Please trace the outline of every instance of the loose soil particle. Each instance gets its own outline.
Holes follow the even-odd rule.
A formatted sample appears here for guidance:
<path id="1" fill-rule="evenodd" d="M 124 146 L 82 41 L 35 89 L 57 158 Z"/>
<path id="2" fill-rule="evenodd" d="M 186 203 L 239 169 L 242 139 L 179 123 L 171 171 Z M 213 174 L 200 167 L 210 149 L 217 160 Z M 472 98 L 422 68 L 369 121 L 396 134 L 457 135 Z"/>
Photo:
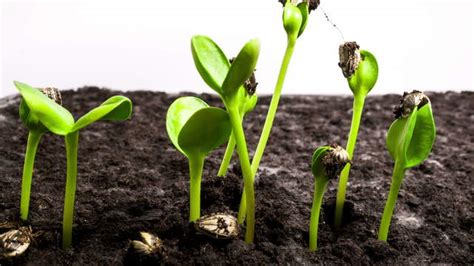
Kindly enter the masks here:
<path id="1" fill-rule="evenodd" d="M 474 247 L 473 226 L 474 222 L 473 193 L 474 131 L 473 92 L 427 93 L 432 102 L 437 128 L 437 138 L 431 155 L 423 164 L 408 171 L 401 189 L 388 241 L 384 243 L 376 240 L 378 226 L 390 184 L 392 162 L 385 148 L 385 134 L 393 118 L 392 110 L 399 102 L 399 95 L 371 96 L 367 98 L 348 188 L 345 223 L 338 233 L 330 227 L 336 190 L 336 179 L 331 182 L 325 197 L 319 233 L 319 249 L 315 254 L 307 251 L 308 230 L 313 184 L 310 168 L 311 155 L 316 147 L 334 142 L 344 145 L 350 127 L 352 98 L 336 96 L 283 96 L 271 136 L 256 179 L 257 217 L 255 245 L 245 245 L 242 235 L 236 240 L 215 240 L 195 232 L 188 222 L 188 166 L 185 157 L 174 149 L 166 134 L 165 117 L 167 108 L 178 95 L 146 91 L 123 93 L 134 101 L 134 113 L 131 121 L 96 123 L 81 131 L 73 249 L 63 251 L 60 247 L 66 162 L 63 138 L 50 134 L 45 135 L 40 144 L 36 159 L 31 198 L 30 223 L 35 232 L 41 232 L 25 255 L 12 261 L 0 261 L 3 266 L 11 263 L 31 265 L 64 264 L 145 264 L 149 263 L 214 265 L 219 264 L 308 264 L 319 263 L 342 264 L 402 264 L 443 263 L 474 264 Z M 22 167 L 27 133 L 18 116 L 19 96 L 0 98 L 0 221 L 18 221 Z M 242 184 L 236 155 L 227 178 L 217 178 L 216 174 L 224 151 L 223 147 L 210 155 L 205 164 L 202 187 L 202 214 L 228 211 L 237 214 Z M 78 117 L 118 92 L 86 86 L 78 91 L 63 91 L 63 104 Z M 128 252 L 129 240 L 140 239 L 139 231 L 146 231 L 160 237 L 164 243 L 164 254 L 153 256 L 135 256 Z M 248 115 L 245 125 L 250 150 L 255 149 L 270 99 L 262 96 L 255 111 Z M 222 106 L 216 96 L 202 94 L 203 99 L 212 105 Z"/>

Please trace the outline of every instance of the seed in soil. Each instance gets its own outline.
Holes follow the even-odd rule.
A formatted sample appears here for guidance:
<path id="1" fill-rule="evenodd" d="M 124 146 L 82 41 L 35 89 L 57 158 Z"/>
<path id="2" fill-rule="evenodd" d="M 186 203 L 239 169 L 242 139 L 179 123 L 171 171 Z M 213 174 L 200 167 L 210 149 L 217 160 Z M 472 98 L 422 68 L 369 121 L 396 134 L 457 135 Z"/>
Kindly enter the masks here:
<path id="1" fill-rule="evenodd" d="M 194 224 L 197 231 L 199 232 L 217 239 L 232 239 L 238 237 L 240 231 L 238 222 L 237 218 L 229 214 L 223 213 L 214 213 L 216 214 L 206 215 L 202 217 Z"/>

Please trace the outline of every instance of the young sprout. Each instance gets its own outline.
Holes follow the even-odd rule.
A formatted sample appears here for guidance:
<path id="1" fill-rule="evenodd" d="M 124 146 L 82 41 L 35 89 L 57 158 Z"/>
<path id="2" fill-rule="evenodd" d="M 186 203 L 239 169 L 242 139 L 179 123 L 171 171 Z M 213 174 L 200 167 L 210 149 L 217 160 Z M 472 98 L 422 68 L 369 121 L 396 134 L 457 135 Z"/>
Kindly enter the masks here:
<path id="1" fill-rule="evenodd" d="M 210 152 L 227 141 L 230 135 L 231 127 L 227 112 L 219 108 L 211 107 L 201 99 L 194 97 L 181 97 L 174 101 L 170 106 L 167 112 L 166 125 L 168 136 L 175 147 L 188 158 L 190 175 L 190 214 L 189 218 L 190 222 L 196 222 L 200 217 L 200 201 L 201 179 L 205 159 Z"/>
<path id="2" fill-rule="evenodd" d="M 269 138 L 280 100 L 281 93 L 289 64 L 298 38 L 302 35 L 307 25 L 309 13 L 314 10 L 319 6 L 319 0 L 299 1 L 291 1 L 279 1 L 284 5 L 282 18 L 283 26 L 287 34 L 287 44 L 274 90 L 260 138 L 252 160 L 251 168 L 252 172 L 252 180 L 253 180 L 257 171 Z M 244 221 L 246 212 L 246 203 L 245 198 L 246 190 L 244 187 L 239 212 L 239 222 L 242 223 Z"/>
<path id="3" fill-rule="evenodd" d="M 402 98 L 399 107 L 394 111 L 396 120 L 392 123 L 388 131 L 386 142 L 387 148 L 392 158 L 395 162 L 394 167 L 391 186 L 382 217 L 378 235 L 378 240 L 387 241 L 389 229 L 399 190 L 406 170 L 422 163 L 427 157 L 431 151 L 435 139 L 436 129 L 432 112 L 430 100 L 426 95 L 419 91 L 414 91 L 411 93 L 405 93 Z"/>
<path id="4" fill-rule="evenodd" d="M 311 215 L 309 234 L 309 251 L 316 251 L 317 245 L 318 228 L 320 212 L 323 196 L 327 188 L 328 181 L 331 179 L 336 179 L 339 174 L 346 164 L 350 162 L 348 153 L 341 147 L 337 145 L 333 145 L 329 146 L 323 146 L 318 148 L 313 154 L 311 168 L 315 182 L 314 194 Z"/>
<path id="5" fill-rule="evenodd" d="M 245 240 L 249 243 L 253 242 L 255 222 L 255 200 L 253 179 L 244 131 L 242 125 L 242 119 L 246 104 L 252 101 L 251 97 L 255 97 L 246 91 L 243 85 L 251 76 L 255 68 L 260 49 L 259 41 L 255 39 L 246 43 L 231 64 L 218 45 L 209 38 L 204 36 L 194 36 L 191 41 L 191 45 L 194 62 L 197 69 L 204 81 L 219 94 L 223 101 L 229 114 L 232 129 L 233 137 L 236 141 L 237 149 L 244 179 L 244 190 L 248 191 L 244 201 L 250 207 L 246 210 L 247 214 L 246 233 Z"/>
<path id="6" fill-rule="evenodd" d="M 28 218 L 32 179 L 35 158 L 38 146 L 41 138 L 48 130 L 39 120 L 35 115 L 31 113 L 24 101 L 21 101 L 19 111 L 20 118 L 24 124 L 25 124 L 29 131 L 23 169 L 21 194 L 20 209 L 20 216 L 21 220 L 26 221 Z M 60 105 L 63 104 L 59 90 L 52 88 L 45 88 L 39 90 Z"/>
<path id="7" fill-rule="evenodd" d="M 29 122 L 34 121 L 41 127 L 42 126 L 53 133 L 65 137 L 65 141 L 67 160 L 67 170 L 66 185 L 63 216 L 63 233 L 62 240 L 63 248 L 67 248 L 71 246 L 72 242 L 72 228 L 76 186 L 77 172 L 77 156 L 78 150 L 79 130 L 97 121 L 101 120 L 120 121 L 130 118 L 132 111 L 132 104 L 130 100 L 123 96 L 113 96 L 97 107 L 90 111 L 75 122 L 71 113 L 60 105 L 38 90 L 26 84 L 15 81 L 14 83 L 21 95 L 23 100 L 20 109 L 20 115 L 23 121 Z"/>
<path id="8" fill-rule="evenodd" d="M 347 42 L 339 46 L 339 55 L 340 59 L 339 66 L 342 70 L 344 76 L 347 80 L 350 88 L 354 96 L 353 107 L 353 113 L 350 131 L 346 147 L 348 153 L 351 160 L 353 159 L 353 155 L 355 148 L 358 132 L 366 96 L 374 86 L 378 77 L 378 65 L 375 56 L 366 50 L 359 50 L 359 45 L 355 42 Z M 335 228 L 339 229 L 342 223 L 343 209 L 345 199 L 346 191 L 351 165 L 349 163 L 342 171 L 340 176 L 336 200 L 335 219 Z"/>

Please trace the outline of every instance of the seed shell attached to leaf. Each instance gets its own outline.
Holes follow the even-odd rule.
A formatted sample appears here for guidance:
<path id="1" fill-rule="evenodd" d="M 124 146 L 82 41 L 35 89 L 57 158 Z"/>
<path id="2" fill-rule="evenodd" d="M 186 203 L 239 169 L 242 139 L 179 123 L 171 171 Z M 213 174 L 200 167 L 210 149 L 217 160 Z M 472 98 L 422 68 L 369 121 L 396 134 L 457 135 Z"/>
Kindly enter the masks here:
<path id="1" fill-rule="evenodd" d="M 340 146 L 333 144 L 326 154 L 322 159 L 322 163 L 326 171 L 327 177 L 330 179 L 336 178 L 340 173 L 347 163 L 351 163 L 350 158 L 349 160 L 349 155 L 345 149 Z"/>
<path id="2" fill-rule="evenodd" d="M 0 235 L 0 258 L 13 258 L 19 256 L 25 252 L 31 243 L 32 239 L 32 231 L 31 227 L 21 227 L 18 229 L 13 229 L 6 232 Z"/>
<path id="3" fill-rule="evenodd" d="M 41 89 L 41 92 L 47 96 L 51 99 L 55 101 L 57 104 L 62 105 L 62 98 L 60 92 L 57 88 L 50 87 L 46 87 L 46 88 Z"/>
<path id="4" fill-rule="evenodd" d="M 429 102 L 429 98 L 423 93 L 420 91 L 415 90 L 410 93 L 404 92 L 403 96 L 401 97 L 399 106 L 396 107 L 394 111 L 395 116 L 395 120 L 401 117 L 408 117 L 417 105 L 419 109 L 420 108 Z"/>
<path id="5" fill-rule="evenodd" d="M 203 216 L 195 223 L 195 227 L 198 232 L 202 233 L 217 239 L 231 239 L 236 238 L 239 234 L 240 229 L 237 218 L 229 214 L 223 213 L 217 213 Z"/>
<path id="6" fill-rule="evenodd" d="M 359 50 L 359 45 L 355 42 L 345 42 L 345 43 L 339 46 L 339 55 L 340 61 L 338 64 L 342 71 L 345 78 L 349 78 L 354 74 L 358 67 L 361 60 L 361 56 Z"/>

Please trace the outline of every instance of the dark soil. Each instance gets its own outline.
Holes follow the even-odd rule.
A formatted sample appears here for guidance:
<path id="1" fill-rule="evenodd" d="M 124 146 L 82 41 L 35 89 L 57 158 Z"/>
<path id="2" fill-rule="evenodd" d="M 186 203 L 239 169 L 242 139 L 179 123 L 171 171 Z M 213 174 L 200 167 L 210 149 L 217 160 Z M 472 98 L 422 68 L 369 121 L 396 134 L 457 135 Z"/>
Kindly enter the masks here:
<path id="1" fill-rule="evenodd" d="M 23 256 L 12 261 L 1 261 L 1 265 L 10 263 L 37 265 L 60 264 L 115 264 L 144 262 L 187 265 L 242 264 L 412 264 L 439 263 L 474 264 L 474 219 L 473 196 L 474 128 L 474 92 L 451 93 L 428 93 L 432 102 L 438 131 L 432 154 L 423 164 L 408 171 L 401 189 L 387 244 L 376 240 L 379 222 L 389 188 L 393 164 L 385 147 L 385 134 L 393 119 L 392 109 L 399 103 L 399 95 L 372 96 L 367 99 L 348 188 L 348 209 L 344 227 L 337 234 L 330 226 L 337 183 L 333 180 L 326 194 L 319 231 L 319 250 L 314 253 L 307 251 L 308 230 L 313 188 L 313 180 L 309 166 L 312 153 L 316 147 L 334 142 L 344 145 L 350 126 L 352 97 L 306 96 L 286 96 L 282 99 L 272 134 L 256 179 L 257 217 L 255 245 L 246 245 L 242 235 L 236 240 L 215 240 L 195 232 L 188 222 L 188 165 L 185 157 L 174 149 L 166 134 L 165 117 L 167 107 L 178 96 L 146 91 L 123 93 L 134 101 L 134 114 L 130 121 L 114 123 L 101 121 L 81 131 L 73 250 L 60 249 L 65 171 L 65 151 L 62 138 L 49 133 L 43 138 L 38 151 L 32 189 L 30 220 L 33 231 L 42 233 Z M 0 221 L 18 221 L 22 167 L 27 133 L 18 116 L 19 96 L 0 99 Z M 239 166 L 235 156 L 228 177 L 217 179 L 216 175 L 224 147 L 207 158 L 202 185 L 202 215 L 224 210 L 237 213 L 242 185 Z M 63 93 L 64 105 L 77 115 L 81 115 L 117 92 L 89 87 Z M 148 231 L 160 237 L 166 246 L 165 256 L 133 257 L 127 252 L 130 240 L 139 239 L 139 231 Z M 250 150 L 255 148 L 268 106 L 269 97 L 262 97 L 256 110 L 247 117 L 245 124 Z M 205 94 L 201 96 L 211 104 L 221 106 L 217 97 Z"/>

